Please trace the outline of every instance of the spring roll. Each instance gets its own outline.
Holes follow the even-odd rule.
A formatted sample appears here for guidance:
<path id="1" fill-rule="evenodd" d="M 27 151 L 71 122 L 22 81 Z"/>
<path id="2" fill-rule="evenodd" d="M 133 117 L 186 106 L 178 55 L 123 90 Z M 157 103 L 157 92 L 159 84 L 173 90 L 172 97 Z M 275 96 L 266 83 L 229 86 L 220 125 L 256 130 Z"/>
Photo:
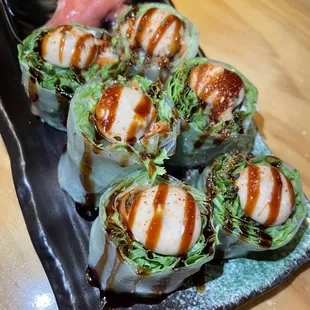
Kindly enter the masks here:
<path id="1" fill-rule="evenodd" d="M 257 156 L 235 152 L 228 154 L 222 155 L 203 171 L 194 182 L 197 188 L 206 192 L 208 201 L 214 209 L 215 224 L 219 226 L 219 236 L 220 244 L 217 249 L 223 252 L 225 259 L 244 255 L 250 251 L 263 251 L 276 249 L 282 247 L 292 240 L 306 216 L 307 202 L 303 193 L 300 178 L 298 171 L 274 156 Z"/>
<path id="2" fill-rule="evenodd" d="M 96 75 L 103 79 L 116 75 L 124 69 L 124 63 L 120 61 L 117 50 L 113 45 L 112 38 L 108 33 L 101 29 L 91 28 L 76 24 L 70 24 L 51 28 L 37 30 L 25 39 L 22 44 L 18 45 L 19 60 L 22 73 L 22 82 L 26 92 L 31 102 L 31 109 L 33 113 L 41 118 L 44 122 L 57 129 L 62 130 L 66 130 L 66 125 L 69 107 L 69 103 L 77 87 L 88 81 Z"/>
<path id="3" fill-rule="evenodd" d="M 153 297 L 169 293 L 180 287 L 184 279 L 200 270 L 201 266 L 213 258 L 216 237 L 211 218 L 211 209 L 206 206 L 204 194 L 196 189 L 185 185 L 180 181 L 171 177 L 163 178 L 158 176 L 154 182 L 151 182 L 146 172 L 133 174 L 125 180 L 111 187 L 100 199 L 100 211 L 99 216 L 93 224 L 90 237 L 89 256 L 89 266 L 95 275 L 103 290 Z"/>
<path id="4" fill-rule="evenodd" d="M 157 174 L 165 173 L 165 169 L 161 167 L 163 160 L 175 152 L 177 136 L 179 132 L 179 120 L 174 112 L 172 104 L 168 102 L 162 85 L 137 76 L 130 80 L 120 77 L 116 80 L 108 80 L 104 82 L 98 79 L 90 82 L 77 89 L 70 106 L 68 121 L 68 134 L 67 151 L 62 155 L 59 166 L 59 184 L 76 202 L 94 204 L 94 195 L 100 194 L 106 188 L 118 180 L 139 169 L 147 169 L 151 178 L 155 178 Z"/>
<path id="5" fill-rule="evenodd" d="M 181 134 L 179 135 L 176 155 L 171 158 L 168 164 L 190 168 L 204 166 L 223 153 L 234 150 L 252 151 L 256 129 L 251 122 L 256 109 L 257 95 L 257 88 L 237 70 L 229 65 L 205 58 L 194 58 L 180 65 L 169 79 L 166 86 L 168 94 L 174 103 L 182 119 Z"/>
<path id="6" fill-rule="evenodd" d="M 129 7 L 118 19 L 115 31 L 126 58 L 132 63 L 128 70 L 127 74 L 138 74 L 143 75 L 156 82 L 157 78 L 165 80 L 171 68 L 188 59 L 194 58 L 197 54 L 199 41 L 199 33 L 196 27 L 192 23 L 179 13 L 171 6 L 163 4 L 149 3 Z"/>

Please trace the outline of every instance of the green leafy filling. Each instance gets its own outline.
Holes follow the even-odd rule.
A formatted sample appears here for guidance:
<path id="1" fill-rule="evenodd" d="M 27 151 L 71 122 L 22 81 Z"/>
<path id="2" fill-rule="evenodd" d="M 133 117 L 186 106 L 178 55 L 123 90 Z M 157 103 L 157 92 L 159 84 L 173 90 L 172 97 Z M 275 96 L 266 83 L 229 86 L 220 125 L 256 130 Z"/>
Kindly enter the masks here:
<path id="1" fill-rule="evenodd" d="M 76 93 L 71 103 L 74 109 L 77 126 L 80 132 L 84 133 L 92 142 L 95 137 L 95 125 L 90 121 L 90 117 L 94 112 L 95 108 L 102 95 L 105 88 L 116 84 L 120 84 L 124 86 L 130 86 L 133 79 L 140 84 L 139 85 L 145 94 L 149 96 L 157 109 L 157 120 L 160 120 L 169 123 L 171 127 L 170 131 L 173 139 L 176 134 L 172 132 L 176 130 L 177 122 L 173 115 L 173 107 L 169 107 L 165 102 L 165 94 L 163 90 L 163 86 L 159 82 L 154 83 L 146 79 L 136 75 L 132 80 L 128 80 L 122 76 L 118 76 L 117 80 L 107 80 L 103 82 L 99 80 L 94 80 L 77 89 Z M 109 146 L 109 150 L 112 151 L 127 152 L 128 146 L 136 155 L 148 171 L 153 163 L 155 166 L 155 171 L 152 175 L 152 181 L 156 178 L 157 175 L 162 175 L 166 173 L 165 167 L 161 167 L 166 159 L 169 159 L 165 148 L 160 149 L 158 144 L 154 146 L 155 151 L 152 158 L 140 155 L 144 152 L 144 146 L 137 143 L 133 146 L 128 144 L 119 142 Z"/>
<path id="2" fill-rule="evenodd" d="M 39 85 L 48 90 L 54 91 L 56 84 L 62 91 L 62 93 L 70 97 L 72 96 L 77 87 L 96 76 L 97 76 L 103 80 L 117 75 L 117 74 L 125 69 L 126 65 L 122 62 L 118 62 L 111 64 L 107 64 L 100 68 L 97 63 L 92 65 L 86 70 L 82 70 L 78 71 L 73 68 L 62 68 L 44 61 L 40 54 L 40 45 L 43 35 L 54 28 L 48 28 L 43 30 L 40 29 L 35 31 L 23 41 L 23 43 L 18 45 L 18 58 L 23 70 L 27 71 L 38 81 Z M 72 25 L 89 30 L 95 31 L 96 35 L 99 36 L 106 34 L 103 30 L 88 27 L 72 23 Z"/>
<path id="3" fill-rule="evenodd" d="M 138 188 L 145 188 L 150 185 L 147 173 L 140 173 L 139 175 L 128 179 L 122 183 L 115 186 L 109 191 L 104 194 L 101 201 L 102 211 L 102 221 L 103 225 L 107 230 L 110 238 L 115 245 L 122 256 L 126 261 L 139 271 L 143 271 L 149 273 L 153 273 L 162 272 L 171 269 L 184 266 L 191 266 L 202 262 L 206 262 L 213 253 L 213 247 L 215 243 L 215 234 L 210 220 L 207 216 L 204 194 L 192 187 L 184 186 L 194 197 L 202 213 L 202 233 L 197 243 L 182 256 L 161 255 L 145 249 L 142 244 L 136 241 L 132 240 L 121 220 L 120 214 L 116 210 L 111 218 L 107 219 L 106 208 L 113 193 L 128 191 Z M 152 185 L 156 185 L 160 183 L 173 183 L 174 181 L 163 179 L 158 177 Z M 180 186 L 181 183 L 176 184 Z"/>
<path id="4" fill-rule="evenodd" d="M 268 247 L 268 239 L 271 238 L 271 247 L 277 247 L 289 240 L 294 236 L 298 222 L 305 217 L 306 211 L 306 206 L 303 199 L 299 173 L 296 169 L 291 170 L 285 167 L 282 161 L 272 156 L 258 156 L 253 158 L 236 152 L 231 154 L 223 155 L 218 158 L 207 171 L 206 182 L 208 199 L 212 201 L 214 208 L 214 213 L 217 223 L 226 230 L 238 237 L 244 235 L 244 227 L 246 226 L 247 241 L 255 246 L 259 245 Z M 238 194 L 233 185 L 235 179 L 237 179 L 241 171 L 250 164 L 275 165 L 292 183 L 294 189 L 296 208 L 294 213 L 282 224 L 277 226 L 265 227 L 259 224 L 250 218 L 246 218 L 242 208 Z"/>
<path id="5" fill-rule="evenodd" d="M 196 66 L 206 63 L 213 62 L 206 58 L 196 58 L 187 61 L 177 67 L 173 75 L 169 79 L 167 83 L 167 91 L 169 96 L 173 101 L 178 111 L 182 117 L 196 128 L 201 131 L 207 132 L 211 135 L 222 134 L 224 129 L 226 134 L 233 135 L 239 133 L 242 128 L 244 122 L 252 118 L 256 109 L 257 91 L 256 87 L 247 80 L 240 72 L 230 65 L 225 64 L 226 67 L 240 76 L 245 86 L 245 104 L 242 105 L 234 110 L 233 115 L 233 119 L 227 122 L 221 121 L 215 123 L 210 123 L 208 117 L 205 116 L 201 102 L 193 90 L 188 84 L 188 81 L 191 70 Z"/>

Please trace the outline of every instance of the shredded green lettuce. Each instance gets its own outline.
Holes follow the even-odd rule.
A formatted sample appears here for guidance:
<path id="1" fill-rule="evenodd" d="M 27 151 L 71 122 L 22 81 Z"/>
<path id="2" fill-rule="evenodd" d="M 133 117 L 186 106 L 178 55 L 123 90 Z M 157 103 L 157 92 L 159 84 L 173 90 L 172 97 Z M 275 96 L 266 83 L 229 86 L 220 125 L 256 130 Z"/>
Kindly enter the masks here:
<path id="1" fill-rule="evenodd" d="M 80 132 L 87 136 L 90 141 L 93 141 L 95 137 L 95 126 L 90 120 L 91 115 L 93 114 L 96 106 L 102 95 L 104 89 L 117 83 L 126 86 L 131 86 L 132 80 L 138 82 L 143 92 L 150 97 L 157 110 L 157 121 L 162 121 L 167 122 L 170 126 L 170 130 L 168 134 L 168 143 L 174 146 L 178 130 L 178 121 L 173 115 L 173 107 L 165 104 L 165 93 L 162 91 L 163 87 L 159 82 L 154 83 L 144 78 L 137 76 L 129 80 L 119 75 L 116 80 L 110 79 L 103 81 L 99 79 L 95 79 L 88 83 L 77 89 L 74 97 L 71 102 L 74 111 L 77 126 Z M 110 151 L 127 152 L 128 146 L 148 171 L 154 170 L 152 174 L 152 181 L 159 175 L 165 174 L 167 172 L 163 166 L 164 160 L 169 159 L 166 144 L 161 147 L 161 142 L 164 138 L 159 134 L 155 134 L 152 141 L 151 138 L 145 146 L 140 140 L 134 145 L 107 140 L 105 144 L 97 146 L 104 148 L 108 145 Z M 153 156 L 144 156 L 144 154 L 150 154 Z"/>
<path id="2" fill-rule="evenodd" d="M 109 230 L 109 239 L 113 242 L 124 259 L 136 269 L 143 269 L 150 273 L 156 273 L 184 266 L 191 266 L 199 263 L 208 261 L 213 253 L 213 249 L 216 238 L 211 219 L 211 210 L 207 210 L 205 202 L 205 194 L 192 187 L 186 186 L 179 181 L 172 178 L 165 178 L 158 177 L 151 183 L 147 172 L 138 172 L 112 187 L 112 188 L 102 195 L 100 202 L 100 210 L 101 222 L 104 228 L 111 227 L 114 228 Z M 162 255 L 146 250 L 141 243 L 132 240 L 122 222 L 120 215 L 116 210 L 111 219 L 107 219 L 106 208 L 111 196 L 115 193 L 120 193 L 127 192 L 139 188 L 153 186 L 160 183 L 173 184 L 184 188 L 192 194 L 201 211 L 202 219 L 202 230 L 201 235 L 197 243 L 182 256 Z"/>
<path id="3" fill-rule="evenodd" d="M 87 70 L 82 70 L 78 72 L 72 68 L 62 68 L 44 61 L 40 54 L 40 43 L 44 34 L 53 29 L 54 28 L 48 28 L 44 29 L 40 29 L 35 31 L 24 40 L 23 43 L 18 45 L 18 58 L 22 68 L 22 70 L 29 71 L 30 75 L 37 80 L 40 86 L 49 90 L 55 91 L 55 85 L 57 84 L 63 94 L 71 98 L 77 87 L 97 76 L 101 79 L 104 80 L 110 77 L 115 77 L 119 73 L 125 70 L 126 64 L 120 61 L 113 64 L 107 64 L 101 68 L 96 64 L 91 65 Z M 88 27 L 73 23 L 69 23 L 76 27 L 77 27 L 92 31 L 98 38 L 104 35 L 108 35 L 105 30 Z"/>
<path id="4" fill-rule="evenodd" d="M 201 107 L 200 101 L 192 89 L 188 84 L 188 80 L 191 70 L 196 66 L 206 63 L 218 63 L 207 58 L 195 58 L 187 61 L 178 66 L 174 71 L 173 75 L 169 79 L 166 86 L 168 94 L 174 103 L 179 114 L 194 127 L 202 132 L 208 131 L 209 135 L 215 135 L 221 132 L 223 128 L 232 135 L 238 134 L 244 124 L 249 123 L 255 113 L 256 107 L 257 95 L 258 93 L 256 88 L 243 74 L 233 67 L 227 64 L 221 64 L 223 65 L 240 76 L 245 86 L 245 98 L 244 103 L 233 112 L 233 118 L 231 121 L 227 122 L 220 121 L 211 126 Z"/>
<path id="5" fill-rule="evenodd" d="M 194 58 L 198 54 L 199 36 L 199 32 L 197 28 L 186 18 L 171 6 L 169 5 L 157 3 L 147 3 L 134 6 L 130 6 L 121 14 L 117 20 L 117 23 L 113 31 L 117 34 L 115 38 L 116 38 L 117 44 L 124 48 L 125 52 L 125 57 L 127 60 L 135 58 L 134 62 L 137 64 L 143 64 L 145 56 L 139 55 L 137 60 L 137 54 L 132 52 L 130 45 L 131 44 L 126 35 L 122 35 L 119 30 L 126 21 L 126 15 L 131 11 L 135 11 L 136 20 L 147 11 L 151 8 L 157 8 L 164 11 L 171 13 L 177 16 L 183 23 L 185 29 L 184 33 L 186 49 L 181 57 L 175 57 L 170 61 L 170 65 L 176 66 L 188 59 Z M 138 8 L 136 11 L 136 7 Z"/>
<path id="6" fill-rule="evenodd" d="M 223 155 L 216 159 L 213 164 L 204 171 L 205 182 L 211 182 L 211 188 L 207 187 L 206 191 L 208 199 L 211 200 L 214 207 L 214 214 L 216 221 L 220 227 L 238 237 L 243 237 L 243 226 L 247 226 L 247 232 L 246 241 L 258 247 L 264 240 L 264 234 L 270 235 L 271 241 L 271 248 L 279 247 L 284 244 L 294 236 L 299 225 L 306 215 L 306 205 L 303 199 L 300 176 L 297 170 L 288 168 L 281 160 L 272 156 L 259 156 L 253 157 L 237 152 Z M 264 227 L 248 217 L 245 221 L 245 215 L 241 206 L 240 200 L 236 190 L 234 188 L 233 183 L 243 169 L 245 169 L 250 163 L 254 164 L 269 165 L 275 165 L 292 183 L 294 189 L 296 208 L 294 213 L 282 224 L 277 226 Z"/>

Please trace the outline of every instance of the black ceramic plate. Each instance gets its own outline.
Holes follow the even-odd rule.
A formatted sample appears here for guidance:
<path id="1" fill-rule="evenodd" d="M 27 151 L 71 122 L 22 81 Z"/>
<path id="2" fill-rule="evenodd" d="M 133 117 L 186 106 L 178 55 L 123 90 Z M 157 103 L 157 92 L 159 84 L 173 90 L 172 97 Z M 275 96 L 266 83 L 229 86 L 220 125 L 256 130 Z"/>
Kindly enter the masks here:
<path id="1" fill-rule="evenodd" d="M 11 159 L 12 169 L 17 194 L 30 236 L 52 286 L 59 308 L 64 309 L 97 309 L 99 304 L 99 292 L 87 284 L 84 275 L 87 265 L 89 231 L 91 223 L 84 221 L 76 212 L 74 203 L 59 187 L 57 177 L 57 165 L 66 141 L 66 134 L 52 129 L 30 113 L 30 105 L 20 81 L 20 73 L 17 57 L 16 44 L 34 29 L 45 23 L 55 9 L 56 1 L 41 0 L 43 1 L 1 0 L 2 8 L 0 14 L 0 65 L 1 69 L 0 90 L 0 129 Z M 222 264 L 216 262 L 205 267 L 202 282 L 208 282 L 205 292 L 199 293 L 191 283 L 187 287 L 169 296 L 163 301 L 157 303 L 155 308 L 162 309 L 203 309 L 234 308 L 251 298 L 260 294 L 280 283 L 290 275 L 301 265 L 309 260 L 310 252 L 310 233 L 306 222 L 293 242 L 284 248 L 268 254 L 259 255 L 253 259 L 238 259 Z M 256 152 L 269 152 L 258 135 L 256 145 Z M 145 309 L 152 306 L 143 304 L 134 305 L 134 309 Z"/>

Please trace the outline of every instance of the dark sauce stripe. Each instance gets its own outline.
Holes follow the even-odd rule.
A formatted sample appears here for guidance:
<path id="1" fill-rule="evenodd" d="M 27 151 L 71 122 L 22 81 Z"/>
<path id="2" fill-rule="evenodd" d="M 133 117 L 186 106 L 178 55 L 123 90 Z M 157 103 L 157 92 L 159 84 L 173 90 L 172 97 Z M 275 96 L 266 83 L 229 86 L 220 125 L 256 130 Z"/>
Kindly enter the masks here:
<path id="1" fill-rule="evenodd" d="M 210 135 L 209 131 L 206 131 L 202 133 L 201 136 L 200 135 L 198 139 L 194 144 L 194 149 L 198 149 L 202 146 L 209 136 Z"/>
<path id="2" fill-rule="evenodd" d="M 157 245 L 160 236 L 162 225 L 162 221 L 164 213 L 165 202 L 168 194 L 169 186 L 170 185 L 164 184 L 159 184 L 157 192 L 154 198 L 153 204 L 154 210 L 154 214 L 151 221 L 147 231 L 145 246 L 148 249 L 154 251 Z"/>
<path id="3" fill-rule="evenodd" d="M 170 15 L 165 18 L 163 22 L 161 22 L 149 42 L 147 50 L 147 54 L 152 55 L 155 49 L 160 41 L 162 37 L 169 28 L 173 23 L 177 23 L 176 24 L 174 32 L 174 41 L 179 42 L 181 38 L 180 35 L 181 22 L 179 18 L 174 15 Z"/>
<path id="4" fill-rule="evenodd" d="M 212 108 L 210 116 L 211 119 L 218 119 L 223 112 L 225 112 L 230 105 L 234 98 L 238 96 L 240 91 L 243 86 L 243 82 L 241 78 L 235 73 L 229 70 L 225 69 L 224 68 L 224 72 L 221 78 L 213 82 L 211 88 L 218 90 L 217 100 L 216 104 Z"/>
<path id="5" fill-rule="evenodd" d="M 256 205 L 260 192 L 260 169 L 258 166 L 254 165 L 249 165 L 248 168 L 248 188 L 246 204 L 244 209 L 244 213 L 248 216 L 251 217 L 255 209 Z"/>
<path id="6" fill-rule="evenodd" d="M 37 86 L 36 81 L 36 79 L 32 77 L 29 78 L 28 89 L 28 95 L 31 102 L 35 102 L 39 99 Z"/>
<path id="7" fill-rule="evenodd" d="M 91 193 L 93 192 L 93 188 L 94 188 L 93 184 L 91 180 L 92 166 L 92 160 L 91 156 L 92 150 L 90 144 L 87 139 L 84 139 L 84 150 L 82 158 L 80 164 L 80 179 L 83 186 L 86 192 Z"/>
<path id="8" fill-rule="evenodd" d="M 147 96 L 143 95 L 134 110 L 135 114 L 128 130 L 127 135 L 126 142 L 132 144 L 136 143 L 136 134 L 139 123 L 139 120 L 144 121 L 151 111 L 152 103 L 151 101 Z"/>
<path id="9" fill-rule="evenodd" d="M 156 171 L 156 166 L 153 159 L 150 159 L 148 170 L 149 177 L 152 178 L 154 174 Z"/>
<path id="10" fill-rule="evenodd" d="M 149 28 L 151 19 L 153 14 L 157 11 L 157 8 L 152 8 L 145 12 L 144 14 L 140 20 L 139 25 L 138 25 L 135 38 L 136 42 L 141 43 L 143 39 L 144 32 Z"/>
<path id="11" fill-rule="evenodd" d="M 277 219 L 279 213 L 281 201 L 283 184 L 282 182 L 280 173 L 277 168 L 273 167 L 271 167 L 271 172 L 273 177 L 274 183 L 273 187 L 271 200 L 269 204 L 269 214 L 267 219 L 265 223 L 266 226 L 269 226 L 273 224 Z"/>
<path id="12" fill-rule="evenodd" d="M 64 26 L 59 26 L 55 28 L 44 34 L 43 38 L 40 45 L 40 53 L 43 58 L 47 55 L 47 52 L 48 42 L 50 38 L 59 28 L 63 27 Z"/>
<path id="13" fill-rule="evenodd" d="M 213 99 L 212 108 L 210 114 L 210 119 L 216 121 L 220 117 L 222 113 L 226 111 L 233 101 L 239 94 L 243 86 L 243 82 L 241 78 L 234 72 L 224 68 L 224 70 L 214 75 L 209 75 L 216 65 L 212 64 L 202 64 L 193 69 L 189 79 L 189 83 L 197 95 L 199 99 L 205 103 L 211 95 L 215 94 L 215 98 Z M 208 79 L 204 78 L 208 75 Z M 194 79 L 195 75 L 197 78 Z"/>
<path id="14" fill-rule="evenodd" d="M 70 65 L 73 67 L 78 68 L 79 66 L 80 59 L 81 55 L 81 52 L 84 46 L 85 42 L 89 39 L 93 37 L 94 36 L 90 33 L 89 33 L 80 37 L 77 41 L 70 61 Z"/>
<path id="15" fill-rule="evenodd" d="M 128 228 L 131 229 L 132 229 L 134 224 L 137 211 L 138 207 L 139 207 L 140 201 L 142 197 L 141 193 L 134 201 L 130 209 L 128 219 Z"/>
<path id="16" fill-rule="evenodd" d="M 59 48 L 58 54 L 59 62 L 62 63 L 63 57 L 63 52 L 65 43 L 66 31 L 70 31 L 72 28 L 73 27 L 69 25 L 65 25 L 65 27 L 64 25 L 60 32 L 61 34 L 61 38 Z"/>
<path id="17" fill-rule="evenodd" d="M 119 101 L 123 87 L 122 85 L 115 85 L 108 88 L 104 91 L 100 100 L 97 105 L 96 110 L 96 123 L 97 127 L 100 132 L 108 132 L 111 128 L 115 120 L 117 110 Z M 103 109 L 104 113 L 101 113 Z"/>
<path id="18" fill-rule="evenodd" d="M 178 255 L 184 254 L 188 249 L 192 240 L 193 233 L 194 233 L 196 218 L 196 205 L 195 200 L 191 194 L 190 193 L 186 193 L 185 207 L 184 214 L 184 219 L 183 221 L 184 229 L 183 233 L 181 237 L 181 241 Z"/>

